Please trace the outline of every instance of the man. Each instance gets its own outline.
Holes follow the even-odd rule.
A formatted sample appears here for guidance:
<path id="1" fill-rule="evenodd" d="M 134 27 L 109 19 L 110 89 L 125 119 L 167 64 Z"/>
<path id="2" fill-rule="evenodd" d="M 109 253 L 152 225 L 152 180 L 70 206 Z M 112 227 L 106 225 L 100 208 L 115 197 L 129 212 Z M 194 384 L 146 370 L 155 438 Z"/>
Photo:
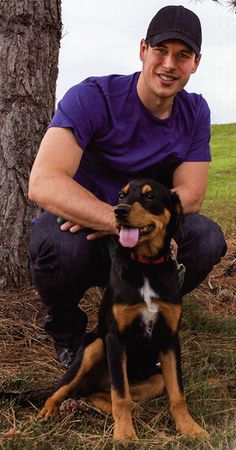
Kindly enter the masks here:
<path id="1" fill-rule="evenodd" d="M 31 174 L 29 186 L 29 197 L 47 211 L 33 227 L 30 243 L 31 268 L 33 279 L 47 311 L 45 329 L 53 337 L 60 362 L 65 368 L 71 363 L 87 323 L 86 314 L 77 306 L 87 288 L 97 285 L 104 286 L 108 280 L 110 264 L 109 252 L 106 243 L 108 235 L 117 234 L 112 208 L 117 203 L 117 191 L 130 180 L 139 177 L 152 177 L 172 188 L 180 197 L 185 215 L 181 230 L 176 237 L 178 248 L 178 261 L 186 265 L 186 275 L 183 287 L 183 295 L 198 286 L 226 251 L 226 246 L 222 232 L 216 223 L 198 213 L 203 200 L 207 182 L 208 166 L 210 159 L 209 143 L 210 137 L 210 115 L 208 105 L 201 95 L 187 93 L 183 88 L 191 75 L 196 72 L 201 58 L 201 26 L 198 17 L 191 11 L 181 6 L 169 6 L 160 10 L 152 20 L 148 29 L 146 39 L 142 39 L 140 46 L 141 72 L 126 76 L 92 77 L 69 90 L 59 104 L 57 111 L 42 142 Z M 57 221 L 58 215 L 67 221 L 61 227 Z"/>

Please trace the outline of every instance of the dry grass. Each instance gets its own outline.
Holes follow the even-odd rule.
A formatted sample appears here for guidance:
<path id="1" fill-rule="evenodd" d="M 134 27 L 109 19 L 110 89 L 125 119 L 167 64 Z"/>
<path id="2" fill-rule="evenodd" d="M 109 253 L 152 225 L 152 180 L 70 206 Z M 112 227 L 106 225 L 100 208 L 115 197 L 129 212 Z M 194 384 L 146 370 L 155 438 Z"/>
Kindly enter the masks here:
<path id="1" fill-rule="evenodd" d="M 195 450 L 236 450 L 235 430 L 236 426 L 236 391 L 235 380 L 236 358 L 236 272 L 232 263 L 236 257 L 236 238 L 229 241 L 229 252 L 223 263 L 212 273 L 209 286 L 206 282 L 191 295 L 185 299 L 184 317 L 181 335 L 185 386 L 188 403 L 194 418 L 210 432 L 210 440 L 203 442 L 176 436 L 175 428 L 169 414 L 166 395 L 154 400 L 133 405 L 134 422 L 140 439 L 139 443 L 130 447 L 140 449 Z M 1 361 L 0 379 L 1 391 L 22 392 L 33 389 L 40 389 L 53 385 L 63 372 L 57 362 L 51 341 L 45 334 L 42 327 L 43 316 L 40 302 L 35 291 L 31 289 L 20 293 L 10 292 L 1 295 L 0 323 Z M 112 419 L 90 407 L 76 414 L 62 417 L 58 420 L 37 421 L 37 409 L 35 405 L 23 408 L 13 401 L 2 400 L 0 414 L 1 450 L 52 450 L 109 449 L 113 448 L 112 437 Z M 88 291 L 82 302 L 82 308 L 88 312 L 90 329 L 95 324 L 96 312 L 101 296 L 99 288 Z M 227 297 L 226 289 L 233 294 Z"/>

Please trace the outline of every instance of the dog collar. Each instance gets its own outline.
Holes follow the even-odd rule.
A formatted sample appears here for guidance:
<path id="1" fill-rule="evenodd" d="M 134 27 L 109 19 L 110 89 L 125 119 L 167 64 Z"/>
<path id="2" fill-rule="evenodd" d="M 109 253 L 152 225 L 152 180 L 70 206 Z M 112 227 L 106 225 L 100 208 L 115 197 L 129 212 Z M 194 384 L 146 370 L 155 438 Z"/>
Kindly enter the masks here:
<path id="1" fill-rule="evenodd" d="M 165 256 L 162 256 L 158 258 L 154 258 L 143 256 L 136 254 L 133 251 L 132 253 L 131 251 L 130 256 L 131 259 L 136 261 L 137 262 L 147 264 L 160 264 L 164 263 L 166 259 Z"/>

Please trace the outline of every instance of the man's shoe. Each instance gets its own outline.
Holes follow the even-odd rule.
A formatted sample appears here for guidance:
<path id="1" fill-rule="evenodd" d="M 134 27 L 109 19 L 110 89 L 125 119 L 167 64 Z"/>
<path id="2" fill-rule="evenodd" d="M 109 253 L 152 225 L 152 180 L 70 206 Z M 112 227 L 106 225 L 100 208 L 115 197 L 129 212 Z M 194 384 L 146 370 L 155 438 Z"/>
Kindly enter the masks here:
<path id="1" fill-rule="evenodd" d="M 70 366 L 74 360 L 78 347 L 78 345 L 72 345 L 60 344 L 56 342 L 54 344 L 58 359 L 60 363 L 62 368 L 66 369 L 70 367 Z"/>

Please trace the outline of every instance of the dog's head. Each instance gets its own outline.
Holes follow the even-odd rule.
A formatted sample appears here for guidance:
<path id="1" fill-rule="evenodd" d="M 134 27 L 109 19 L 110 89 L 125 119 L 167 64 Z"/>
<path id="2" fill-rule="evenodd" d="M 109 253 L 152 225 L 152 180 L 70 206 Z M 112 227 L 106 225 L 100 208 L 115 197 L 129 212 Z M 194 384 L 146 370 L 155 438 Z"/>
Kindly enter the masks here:
<path id="1" fill-rule="evenodd" d="M 177 230 L 180 222 L 182 211 L 180 200 L 177 194 L 170 191 L 169 189 L 157 182 L 149 179 L 139 179 L 131 182 L 127 185 L 119 192 L 118 197 L 119 203 L 114 211 L 116 219 L 117 228 L 119 229 L 119 241 L 122 246 L 132 248 L 139 254 L 147 257 L 155 256 L 161 252 L 169 250 L 171 239 Z"/>

